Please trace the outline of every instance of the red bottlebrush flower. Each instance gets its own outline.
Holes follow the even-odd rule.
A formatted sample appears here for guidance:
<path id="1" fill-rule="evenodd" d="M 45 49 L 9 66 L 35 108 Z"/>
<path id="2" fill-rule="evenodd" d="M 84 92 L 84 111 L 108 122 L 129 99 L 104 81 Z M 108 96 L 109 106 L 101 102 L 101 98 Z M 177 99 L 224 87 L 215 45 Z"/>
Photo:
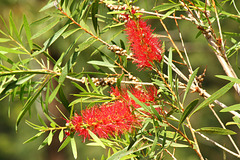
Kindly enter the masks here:
<path id="1" fill-rule="evenodd" d="M 157 95 L 157 89 L 155 87 L 151 86 L 152 87 L 147 87 L 146 90 L 142 90 L 134 88 L 130 88 L 129 91 L 140 101 L 148 105 L 149 105 L 149 102 L 153 102 L 154 104 L 154 100 Z M 128 104 L 128 105 L 132 105 L 134 108 L 138 108 L 140 107 L 127 93 L 128 88 L 125 88 L 120 91 L 119 91 L 117 87 L 116 88 L 112 87 L 112 89 L 111 94 L 112 94 L 117 97 L 121 96 Z"/>
<path id="2" fill-rule="evenodd" d="M 131 49 L 134 54 L 134 59 L 135 57 L 134 63 L 138 63 L 138 65 L 137 65 L 139 68 L 144 67 L 148 67 L 152 68 L 150 62 L 153 63 L 153 61 L 161 61 L 162 57 L 161 55 L 162 51 L 161 45 L 157 38 L 153 36 L 152 32 L 154 31 L 150 28 L 151 26 L 146 24 L 146 22 L 140 19 L 138 20 L 129 20 L 126 24 L 125 28 L 126 27 L 125 31 L 128 36 L 129 43 L 131 44 Z"/>
<path id="3" fill-rule="evenodd" d="M 107 138 L 110 136 L 120 135 L 127 132 L 132 132 L 135 127 L 140 126 L 140 119 L 138 118 L 133 114 L 131 112 L 129 108 L 126 104 L 125 102 L 116 101 L 116 102 L 106 104 L 99 107 L 95 106 L 89 109 L 86 109 L 83 111 L 81 116 L 77 114 L 72 118 L 72 123 L 74 127 L 76 133 L 78 133 L 83 139 L 84 142 L 87 137 L 89 140 L 90 136 L 88 132 L 88 128 L 90 130 L 99 137 L 102 138 Z"/>

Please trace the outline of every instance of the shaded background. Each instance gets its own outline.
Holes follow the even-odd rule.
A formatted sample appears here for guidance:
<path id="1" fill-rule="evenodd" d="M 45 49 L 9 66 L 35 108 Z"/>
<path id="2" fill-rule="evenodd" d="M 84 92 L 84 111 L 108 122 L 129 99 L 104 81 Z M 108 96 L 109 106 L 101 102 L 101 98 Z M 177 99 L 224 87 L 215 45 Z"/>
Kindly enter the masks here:
<path id="1" fill-rule="evenodd" d="M 44 139 L 44 137 L 39 138 L 32 143 L 22 144 L 26 140 L 36 134 L 37 132 L 23 123 L 20 124 L 17 134 L 14 127 L 16 118 L 23 105 L 21 102 L 9 103 L 7 98 L 6 100 L 0 102 L 0 115 L 1 119 L 0 124 L 0 160 L 26 160 L 30 159 L 41 160 L 50 160 L 73 159 L 70 147 L 68 147 L 60 153 L 56 152 L 58 144 L 53 144 L 49 147 L 45 147 L 41 150 L 38 151 L 37 149 Z M 200 67 L 199 73 L 202 73 L 205 67 L 207 66 L 206 78 L 203 83 L 203 87 L 211 94 L 228 82 L 216 78 L 214 75 L 224 74 L 222 68 L 203 36 L 196 38 L 198 31 L 195 26 L 188 22 L 179 21 L 179 24 L 192 65 L 193 69 Z M 39 9 L 47 3 L 47 0 L 0 0 L 0 15 L 7 21 L 10 10 L 13 12 L 13 18 L 17 25 L 20 26 L 22 21 L 23 13 L 27 16 L 29 22 L 32 22 L 40 18 L 45 16 L 44 13 L 38 13 Z M 209 109 L 206 108 L 192 117 L 192 126 L 196 128 L 211 126 L 221 127 L 220 126 Z M 98 147 L 89 147 L 82 143 L 80 139 L 77 141 L 78 149 L 78 159 L 96 158 L 98 160 L 105 151 Z M 209 159 L 223 159 L 223 152 L 218 148 L 200 138 L 199 137 L 200 146 L 203 156 Z M 56 60 L 70 43 L 72 39 L 62 40 L 60 38 L 49 50 Z M 240 102 L 239 98 L 232 90 L 225 95 L 219 100 L 229 105 L 235 104 Z M 185 149 L 177 149 L 176 155 L 181 154 L 179 159 L 190 160 L 198 159 L 192 150 L 184 148 Z M 164 20 L 175 42 L 180 46 L 180 42 L 178 36 L 178 32 L 173 20 Z M 239 32 L 239 24 L 231 20 L 227 20 L 222 23 L 223 31 L 230 32 Z M 83 66 L 88 70 L 93 69 L 85 64 L 86 61 L 91 59 L 89 52 L 91 53 L 91 48 L 85 51 L 79 62 L 80 63 L 79 72 Z M 158 21 L 154 20 L 149 20 L 148 22 L 154 28 L 156 33 L 166 35 L 166 34 Z M 153 0 L 142 0 L 137 4 L 149 11 L 152 5 L 147 5 L 155 2 Z M 53 34 L 54 30 L 50 31 L 34 41 L 38 44 L 42 44 L 47 38 Z M 236 66 L 239 66 L 239 58 L 233 55 L 230 59 L 239 77 L 239 71 Z M 214 139 L 217 140 L 224 145 L 230 146 L 225 136 L 214 136 Z M 231 115 L 227 113 L 218 113 L 225 123 L 231 120 Z M 132 66 L 131 71 L 135 71 L 134 75 L 140 77 L 144 80 L 149 78 L 141 73 L 143 72 L 136 73 L 136 68 Z M 199 96 L 195 94 L 189 95 L 187 103 L 193 99 Z M 239 133 L 239 129 L 234 126 L 230 126 L 229 128 Z M 240 147 L 240 140 L 238 136 L 233 136 Z M 67 94 L 75 90 L 69 87 L 65 91 Z M 8 110 L 9 104 L 11 107 L 11 116 L 8 118 Z M 31 122 L 37 121 L 34 116 L 29 118 Z M 231 5 L 227 10 L 235 13 Z M 166 46 L 171 46 L 170 42 L 166 39 Z M 235 159 L 237 158 L 227 155 L 228 159 Z M 216 110 L 219 111 L 221 107 L 215 106 Z M 159 0 L 158 3 L 163 3 L 164 1 Z M 37 31 L 32 30 L 33 34 L 37 32 Z M 239 40 L 239 37 L 233 37 L 238 40 Z M 107 37 L 112 35 L 104 35 Z"/>

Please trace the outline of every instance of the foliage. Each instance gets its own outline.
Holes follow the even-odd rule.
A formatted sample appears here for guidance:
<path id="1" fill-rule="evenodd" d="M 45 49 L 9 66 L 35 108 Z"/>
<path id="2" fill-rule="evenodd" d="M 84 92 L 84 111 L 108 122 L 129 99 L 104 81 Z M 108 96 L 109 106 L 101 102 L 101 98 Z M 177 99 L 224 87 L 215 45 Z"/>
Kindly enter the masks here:
<path id="1" fill-rule="evenodd" d="M 226 128 L 230 125 L 240 126 L 239 104 L 228 106 L 219 101 L 232 87 L 238 95 L 240 95 L 240 87 L 237 72 L 229 61 L 232 57 L 238 58 L 239 42 L 234 36 L 240 34 L 233 32 L 223 32 L 222 23 L 226 20 L 231 20 L 239 23 L 240 14 L 234 0 L 219 1 L 215 0 L 203 2 L 199 0 L 190 1 L 188 0 L 172 1 L 149 4 L 152 9 L 147 11 L 137 6 L 138 1 L 116 1 L 88 0 L 80 1 L 51 0 L 39 11 L 47 16 L 31 23 L 27 20 L 27 16 L 23 15 L 22 24 L 19 28 L 15 23 L 11 11 L 8 20 L 1 19 L 5 28 L 1 30 L 0 47 L 0 87 L 1 101 L 9 97 L 10 101 L 20 100 L 24 105 L 16 118 L 16 131 L 28 112 L 31 116 L 32 107 L 38 103 L 41 107 L 38 114 L 39 124 L 26 120 L 26 124 L 38 131 L 36 135 L 25 141 L 25 143 L 31 142 L 45 134 L 49 134 L 39 147 L 39 149 L 51 144 L 54 136 L 58 135 L 58 139 L 62 143 L 58 152 L 70 144 L 72 149 L 73 157 L 77 160 L 78 153 L 75 138 L 82 138 L 84 143 L 86 139 L 92 141 L 89 145 L 99 146 L 109 151 L 107 155 L 103 155 L 101 159 L 162 159 L 167 156 L 176 159 L 183 158 L 175 156 L 175 150 L 183 148 L 191 148 L 201 160 L 205 158 L 198 143 L 198 135 L 230 155 L 239 158 L 240 152 L 232 136 L 238 133 Z M 199 31 L 196 37 L 203 36 L 223 69 L 226 75 L 213 75 L 229 82 L 210 95 L 202 85 L 205 76 L 206 68 L 202 74 L 198 74 L 199 68 L 194 69 L 191 65 L 178 22 L 184 21 L 194 25 Z M 195 128 L 192 122 L 193 116 L 207 106 L 219 122 L 222 127 L 210 126 Z M 63 46 L 60 57 L 56 58 L 52 55 L 51 51 L 57 40 L 67 41 L 68 39 L 72 42 L 69 46 Z M 62 105 L 56 107 L 66 123 L 65 125 L 58 124 L 54 115 L 48 107 L 56 100 Z M 220 112 L 226 112 L 232 115 L 233 122 L 228 122 L 224 124 L 213 107 L 214 103 L 223 108 Z M 236 151 L 230 149 L 213 138 L 210 134 L 226 136 Z M 92 58 L 87 63 L 93 66 L 94 71 L 87 68 L 78 69 L 83 54 L 87 54 Z M 173 21 L 178 32 L 180 43 L 173 39 L 166 22 Z M 151 28 L 150 21 L 159 22 L 165 31 L 163 36 Z M 36 44 L 35 39 L 54 29 L 54 34 L 41 44 Z M 73 86 L 79 93 L 72 91 L 68 96 L 65 90 L 69 85 Z M 198 98 L 190 101 L 187 105 L 188 95 L 198 93 Z M 237 14 L 231 13 L 224 9 L 228 5 L 232 5 Z M 31 29 L 35 25 L 46 25 L 36 32 Z M 137 75 L 137 71 L 150 79 L 148 81 Z M 105 37 L 106 33 L 113 36 Z M 100 59 L 94 59 L 97 54 Z M 235 65 L 239 68 L 238 61 Z"/>

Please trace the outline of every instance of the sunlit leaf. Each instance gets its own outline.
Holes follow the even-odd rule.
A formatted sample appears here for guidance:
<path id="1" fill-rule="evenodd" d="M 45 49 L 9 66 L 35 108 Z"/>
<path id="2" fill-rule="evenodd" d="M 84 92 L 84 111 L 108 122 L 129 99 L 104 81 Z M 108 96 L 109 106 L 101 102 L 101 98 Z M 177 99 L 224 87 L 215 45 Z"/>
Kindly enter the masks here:
<path id="1" fill-rule="evenodd" d="M 74 137 L 71 137 L 71 146 L 73 155 L 76 160 L 77 158 L 77 150 L 76 143 Z"/>
<path id="2" fill-rule="evenodd" d="M 227 135 L 232 135 L 237 134 L 237 133 L 231 130 L 217 127 L 205 127 L 198 129 L 195 131 L 200 132 L 212 134 Z"/>
<path id="3" fill-rule="evenodd" d="M 197 70 L 196 68 L 190 77 L 187 85 L 187 86 L 185 90 L 184 96 L 182 102 L 184 104 L 185 99 L 191 87 L 193 81 L 196 76 L 199 69 L 198 67 Z"/>
<path id="4" fill-rule="evenodd" d="M 64 130 L 62 129 L 59 134 L 59 141 L 62 142 L 64 137 Z"/>
<path id="5" fill-rule="evenodd" d="M 170 9 L 175 8 L 181 5 L 180 3 L 176 4 L 170 3 L 164 3 L 160 5 L 153 8 L 152 10 L 160 12 L 165 11 Z"/>
<path id="6" fill-rule="evenodd" d="M 15 48 L 9 48 L 1 46 L 0 47 L 0 51 L 3 51 L 9 53 L 23 54 L 28 54 L 26 52 L 18 50 Z"/>
<path id="7" fill-rule="evenodd" d="M 71 139 L 71 138 L 72 137 L 68 136 L 61 145 L 58 150 L 59 153 L 62 149 L 63 149 L 70 143 Z"/>
<path id="8" fill-rule="evenodd" d="M 42 143 L 38 148 L 38 150 L 42 149 L 43 147 L 47 145 L 48 141 L 48 137 L 46 137 L 44 141 Z"/>
<path id="9" fill-rule="evenodd" d="M 235 78 L 223 75 L 216 75 L 216 77 L 227 80 L 232 82 L 239 83 L 240 83 L 240 79 Z"/>
<path id="10" fill-rule="evenodd" d="M 23 144 L 25 144 L 33 141 L 42 135 L 44 132 L 40 132 L 38 133 L 34 136 L 24 142 Z"/>
<path id="11" fill-rule="evenodd" d="M 55 19 L 54 21 L 50 23 L 40 30 L 35 34 L 33 35 L 31 39 L 34 39 L 40 36 L 50 30 L 55 26 L 57 25 L 60 20 L 61 19 Z"/>
<path id="12" fill-rule="evenodd" d="M 240 104 L 237 104 L 230 106 L 219 111 L 222 112 L 226 112 L 233 111 L 240 110 Z"/>
<path id="13" fill-rule="evenodd" d="M 25 15 L 24 15 L 23 19 L 25 31 L 26 33 L 27 39 L 30 49 L 31 51 L 33 47 L 33 43 L 31 39 L 31 31 L 29 25 L 29 24 Z"/>
<path id="14" fill-rule="evenodd" d="M 45 50 L 55 42 L 64 32 L 68 27 L 70 25 L 66 25 L 59 30 L 50 38 L 46 41 L 44 43 L 44 48 L 42 50 L 44 51 Z"/>
<path id="15" fill-rule="evenodd" d="M 54 1 L 52 2 L 51 2 L 46 5 L 42 8 L 41 8 L 39 12 L 42 12 L 46 10 L 55 6 L 56 4 L 56 2 Z"/>
<path id="16" fill-rule="evenodd" d="M 88 130 L 88 132 L 95 142 L 99 144 L 102 148 L 106 149 L 105 145 L 104 145 L 100 139 L 90 130 Z"/>
<path id="17" fill-rule="evenodd" d="M 22 110 L 19 114 L 16 121 L 16 131 L 17 129 L 17 128 L 21 120 L 25 114 L 30 108 L 31 106 L 35 101 L 39 95 L 42 91 L 45 86 L 46 86 L 47 82 L 46 82 L 40 86 L 34 94 L 33 96 L 28 99 L 24 106 Z"/>
<path id="18" fill-rule="evenodd" d="M 91 60 L 93 61 L 88 61 L 89 64 L 92 64 L 100 66 L 112 68 L 116 67 L 118 66 L 113 65 L 113 64 L 101 61 L 97 61 Z"/>
<path id="19" fill-rule="evenodd" d="M 53 131 L 51 130 L 48 136 L 48 145 L 50 145 L 52 141 L 53 137 Z"/>
<path id="20" fill-rule="evenodd" d="M 224 95 L 227 91 L 231 89 L 234 84 L 234 82 L 231 82 L 227 84 L 223 87 L 214 93 L 208 98 L 201 103 L 192 113 L 190 116 L 201 109 L 205 107 L 211 103 L 215 101 L 213 100 L 215 100 Z"/>

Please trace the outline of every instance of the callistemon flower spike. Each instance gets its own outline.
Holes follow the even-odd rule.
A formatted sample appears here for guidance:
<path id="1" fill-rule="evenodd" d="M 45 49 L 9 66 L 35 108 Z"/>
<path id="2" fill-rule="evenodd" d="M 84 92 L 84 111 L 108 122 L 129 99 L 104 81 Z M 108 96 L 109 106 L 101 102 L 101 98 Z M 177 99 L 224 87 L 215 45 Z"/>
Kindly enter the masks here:
<path id="1" fill-rule="evenodd" d="M 88 130 L 90 130 L 99 137 L 102 138 L 109 138 L 109 136 L 112 136 L 121 135 L 127 132 L 132 132 L 135 128 L 140 126 L 140 119 L 135 116 L 130 110 L 126 102 L 120 101 L 116 101 L 111 103 L 100 105 L 102 106 L 93 106 L 92 108 L 88 108 L 82 111 L 82 115 L 75 114 L 72 118 L 72 123 L 74 127 L 74 131 L 80 136 L 84 139 L 82 140 L 85 141 L 85 139 L 89 139 L 90 137 Z"/>
<path id="2" fill-rule="evenodd" d="M 160 62 L 162 58 L 161 54 L 162 54 L 163 51 L 161 47 L 162 47 L 160 42 L 157 38 L 153 36 L 153 30 L 151 30 L 151 26 L 141 19 L 133 20 L 134 19 L 129 19 L 125 26 L 125 30 L 128 37 L 127 37 L 129 41 L 132 52 L 135 59 L 133 62 L 136 63 L 139 68 L 146 67 L 152 68 L 151 63 L 154 63 L 154 61 Z"/>

